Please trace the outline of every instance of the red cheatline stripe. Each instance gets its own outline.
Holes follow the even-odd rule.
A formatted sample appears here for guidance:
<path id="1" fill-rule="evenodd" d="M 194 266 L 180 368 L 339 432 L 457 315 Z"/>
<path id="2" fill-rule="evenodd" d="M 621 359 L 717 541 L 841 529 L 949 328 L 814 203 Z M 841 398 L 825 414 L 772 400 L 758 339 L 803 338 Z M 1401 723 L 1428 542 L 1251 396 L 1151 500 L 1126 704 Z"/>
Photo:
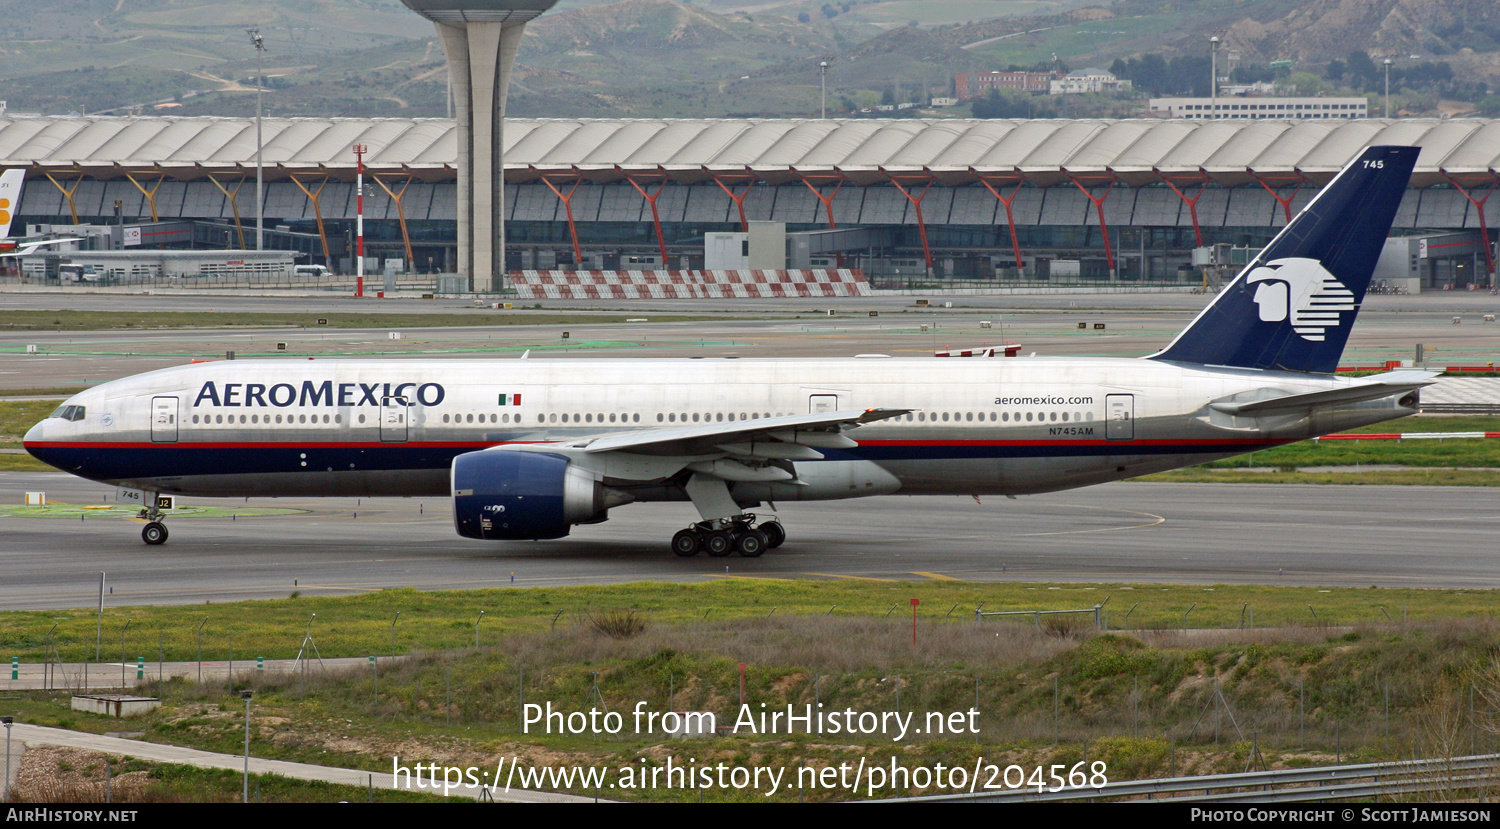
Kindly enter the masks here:
<path id="1" fill-rule="evenodd" d="M 165 443 L 143 442 L 100 442 L 32 441 L 27 446 L 39 448 L 137 449 L 144 448 L 225 449 L 331 449 L 399 447 L 422 448 L 479 448 L 509 444 L 547 444 L 555 441 L 525 441 L 491 442 L 466 441 L 394 442 L 367 441 L 361 442 L 187 442 Z M 1284 439 L 1268 440 L 1249 438 L 1224 439 L 1150 440 L 860 440 L 860 446 L 876 447 L 907 446 L 945 447 L 1002 446 L 1173 446 L 1224 445 L 1247 446 L 1274 446 L 1292 442 Z"/>

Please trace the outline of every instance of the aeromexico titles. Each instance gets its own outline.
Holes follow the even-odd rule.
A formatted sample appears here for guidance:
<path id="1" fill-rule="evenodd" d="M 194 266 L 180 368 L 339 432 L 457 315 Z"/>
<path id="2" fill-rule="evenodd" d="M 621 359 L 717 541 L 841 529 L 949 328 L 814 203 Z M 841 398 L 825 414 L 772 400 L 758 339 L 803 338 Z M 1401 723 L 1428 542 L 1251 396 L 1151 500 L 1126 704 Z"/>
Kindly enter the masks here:
<path id="1" fill-rule="evenodd" d="M 1431 373 L 1407 370 L 1353 380 L 1333 375 L 1419 151 L 1416 147 L 1370 146 L 1351 162 L 1168 347 L 1145 358 L 634 360 L 223 361 L 161 370 L 101 385 L 73 397 L 24 437 L 31 454 L 69 473 L 145 493 L 143 539 L 160 544 L 168 535 L 153 494 L 236 496 L 450 495 L 459 535 L 492 540 L 558 538 L 631 502 L 689 501 L 698 515 L 671 538 L 675 553 L 756 556 L 786 539 L 782 525 L 747 511 L 780 501 L 837 499 L 899 494 L 1018 495 L 1077 487 L 1190 465 L 1412 414 Z"/>

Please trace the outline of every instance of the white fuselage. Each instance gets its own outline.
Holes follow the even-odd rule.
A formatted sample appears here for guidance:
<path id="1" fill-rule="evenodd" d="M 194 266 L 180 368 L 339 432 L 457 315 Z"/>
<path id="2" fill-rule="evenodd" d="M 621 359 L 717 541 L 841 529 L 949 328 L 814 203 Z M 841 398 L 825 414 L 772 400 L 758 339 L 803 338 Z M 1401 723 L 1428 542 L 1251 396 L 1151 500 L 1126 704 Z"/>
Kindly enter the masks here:
<path id="1" fill-rule="evenodd" d="M 820 461 L 796 461 L 796 484 L 740 482 L 731 487 L 736 500 L 817 500 L 881 494 L 1022 494 L 1071 488 L 1194 464 L 1415 413 L 1392 397 L 1258 417 L 1223 414 L 1207 404 L 1233 396 L 1266 393 L 1292 394 L 1346 387 L 1348 380 L 1318 375 L 1182 365 L 1143 359 L 988 358 L 936 359 L 853 358 L 805 360 L 695 359 L 628 360 L 267 360 L 215 362 L 162 370 L 98 386 L 70 399 L 71 417 L 51 417 L 27 433 L 25 446 L 45 461 L 86 478 L 151 491 L 209 496 L 343 495 L 440 495 L 449 493 L 449 468 L 456 455 L 504 444 L 545 444 L 620 433 L 827 411 L 896 407 L 914 412 L 848 431 L 859 447 L 822 453 Z M 669 481 L 612 481 L 639 501 L 685 498 Z"/>

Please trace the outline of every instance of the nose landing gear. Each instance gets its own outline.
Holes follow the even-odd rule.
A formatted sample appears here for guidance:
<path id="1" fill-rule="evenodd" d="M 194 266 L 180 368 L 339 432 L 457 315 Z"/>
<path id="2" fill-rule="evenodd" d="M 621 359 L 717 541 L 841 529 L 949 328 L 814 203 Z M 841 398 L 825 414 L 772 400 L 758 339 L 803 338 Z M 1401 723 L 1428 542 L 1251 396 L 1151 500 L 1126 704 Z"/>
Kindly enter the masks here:
<path id="1" fill-rule="evenodd" d="M 163 500 L 167 502 L 166 506 L 170 510 L 172 498 L 159 496 L 154 493 L 147 493 L 143 500 L 150 506 L 141 508 L 138 517 L 149 522 L 142 528 L 142 540 L 148 545 L 154 546 L 163 544 L 167 541 L 169 533 L 162 519 Z"/>

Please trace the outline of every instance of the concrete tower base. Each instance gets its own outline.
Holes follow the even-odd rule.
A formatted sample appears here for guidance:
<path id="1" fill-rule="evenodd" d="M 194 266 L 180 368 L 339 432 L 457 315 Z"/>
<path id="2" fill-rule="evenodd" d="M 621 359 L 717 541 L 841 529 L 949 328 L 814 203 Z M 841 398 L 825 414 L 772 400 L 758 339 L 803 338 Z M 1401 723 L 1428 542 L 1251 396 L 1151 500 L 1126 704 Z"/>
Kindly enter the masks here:
<path id="1" fill-rule="evenodd" d="M 503 121 L 510 74 L 526 23 L 552 6 L 556 0 L 403 0 L 405 5 L 434 22 L 447 59 L 452 86 L 458 132 L 457 173 L 458 224 L 458 271 L 470 277 L 470 288 L 476 292 L 493 292 L 505 289 L 504 189 L 503 184 Z"/>

